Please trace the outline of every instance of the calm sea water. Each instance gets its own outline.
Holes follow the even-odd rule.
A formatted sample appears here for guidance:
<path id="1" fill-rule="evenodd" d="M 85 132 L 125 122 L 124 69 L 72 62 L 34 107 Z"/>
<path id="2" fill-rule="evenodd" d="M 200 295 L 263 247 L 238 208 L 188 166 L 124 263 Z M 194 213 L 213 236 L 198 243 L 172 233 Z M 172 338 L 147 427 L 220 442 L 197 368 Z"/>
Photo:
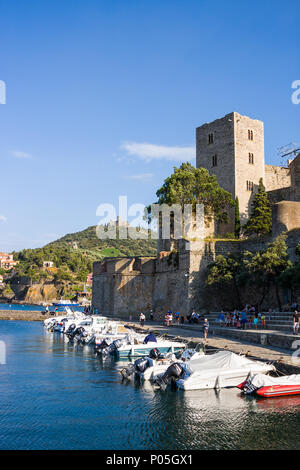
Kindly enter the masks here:
<path id="1" fill-rule="evenodd" d="M 89 347 L 79 348 L 64 342 L 63 337 L 46 332 L 39 322 L 0 321 L 0 340 L 5 341 L 7 352 L 6 364 L 0 364 L 0 449 L 166 449 L 299 449 L 300 411 L 300 397 L 261 399 L 242 397 L 237 389 L 224 389 L 217 393 L 211 390 L 189 392 L 155 391 L 150 384 L 138 385 L 131 382 L 122 383 L 118 369 L 125 364 L 110 358 L 104 362 L 95 356 Z"/>
<path id="2" fill-rule="evenodd" d="M 0 310 L 5 310 L 32 311 L 44 311 L 46 307 L 34 305 L 12 304 L 4 303 L 0 303 Z M 83 307 L 79 306 L 75 306 L 77 307 L 72 307 L 73 310 L 79 311 L 83 311 Z M 56 308 L 58 309 L 56 310 L 63 312 L 65 307 L 61 306 Z M 56 307 L 54 306 L 49 306 L 49 311 L 54 311 Z"/>

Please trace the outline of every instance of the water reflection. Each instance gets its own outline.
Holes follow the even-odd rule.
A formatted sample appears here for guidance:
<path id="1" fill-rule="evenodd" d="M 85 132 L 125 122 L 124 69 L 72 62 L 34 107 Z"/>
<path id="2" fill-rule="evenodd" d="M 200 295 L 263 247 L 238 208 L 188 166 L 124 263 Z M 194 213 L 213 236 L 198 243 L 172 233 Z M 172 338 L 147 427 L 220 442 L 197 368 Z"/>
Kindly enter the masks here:
<path id="1" fill-rule="evenodd" d="M 0 368 L 0 414 L 1 418 L 0 437 L 0 448 L 5 449 L 199 449 L 296 449 L 300 447 L 295 439 L 290 438 L 299 431 L 300 417 L 299 409 L 300 397 L 261 399 L 243 396 L 238 389 L 191 391 L 159 391 L 148 382 L 123 381 L 119 371 L 129 360 L 116 360 L 110 356 L 104 359 L 94 354 L 93 348 L 86 346 L 82 347 L 65 341 L 64 335 L 48 333 L 40 324 L 27 322 L 1 322 L 0 327 L 1 340 L 4 336 L 8 346 L 7 366 Z"/>

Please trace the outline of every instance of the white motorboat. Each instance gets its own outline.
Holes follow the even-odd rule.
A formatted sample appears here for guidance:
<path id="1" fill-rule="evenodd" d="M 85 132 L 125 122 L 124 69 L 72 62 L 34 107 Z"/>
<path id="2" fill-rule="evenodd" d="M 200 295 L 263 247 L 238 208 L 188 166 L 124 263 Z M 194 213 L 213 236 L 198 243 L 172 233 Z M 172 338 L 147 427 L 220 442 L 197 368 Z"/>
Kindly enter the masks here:
<path id="1" fill-rule="evenodd" d="M 188 363 L 176 362 L 170 366 L 163 376 L 157 376 L 156 383 L 164 390 L 169 382 L 175 382 L 178 388 L 184 390 L 193 390 L 208 389 L 228 387 L 235 387 L 242 382 L 249 376 L 259 373 L 265 374 L 276 369 L 273 365 L 249 359 L 247 357 L 239 355 L 229 351 L 220 351 L 210 355 L 206 355 Z"/>
<path id="2" fill-rule="evenodd" d="M 92 316 L 86 316 L 80 317 L 74 320 L 70 320 L 65 326 L 64 332 L 69 341 L 81 342 L 87 344 L 91 344 L 95 343 L 95 338 L 97 334 L 102 334 L 106 333 L 108 326 L 110 322 L 106 317 Z"/>
<path id="3" fill-rule="evenodd" d="M 178 353 L 185 349 L 186 345 L 187 344 L 174 341 L 169 341 L 161 339 L 158 339 L 157 342 L 150 342 L 150 341 L 145 344 L 143 342 L 136 344 L 123 344 L 117 349 L 117 353 L 120 358 L 148 356 L 150 352 L 153 348 L 158 348 L 161 354 L 174 353 Z"/>
<path id="4" fill-rule="evenodd" d="M 159 349 L 153 347 L 148 356 L 139 359 L 129 364 L 120 371 L 123 378 L 137 377 L 143 381 L 155 381 L 158 375 L 164 374 L 170 365 L 177 361 L 178 361 L 175 354 L 171 352 L 161 356 Z M 182 352 L 180 359 L 182 361 L 191 361 L 197 359 L 205 354 L 202 343 L 201 343 L 194 349 L 187 349 Z"/>

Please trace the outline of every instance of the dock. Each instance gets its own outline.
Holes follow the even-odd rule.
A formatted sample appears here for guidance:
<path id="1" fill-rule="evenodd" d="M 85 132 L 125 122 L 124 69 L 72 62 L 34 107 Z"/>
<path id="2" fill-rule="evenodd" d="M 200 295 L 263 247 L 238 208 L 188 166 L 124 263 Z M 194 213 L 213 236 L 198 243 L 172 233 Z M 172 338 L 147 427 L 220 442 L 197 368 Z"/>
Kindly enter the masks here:
<path id="1" fill-rule="evenodd" d="M 300 346 L 300 336 L 295 336 L 290 332 L 267 329 L 248 329 L 242 330 L 234 328 L 215 326 L 213 323 L 210 327 L 206 344 L 206 349 L 227 350 L 238 354 L 242 354 L 254 359 L 273 363 L 279 371 L 285 374 L 300 374 L 300 348 L 299 350 L 299 357 L 293 356 L 297 351 Z M 147 333 L 153 330 L 158 335 L 164 335 L 168 338 L 187 342 L 192 347 L 199 343 L 204 341 L 203 330 L 202 325 L 192 324 L 183 324 L 167 326 L 160 323 L 147 321 L 142 328 L 138 321 L 122 322 L 138 331 Z M 295 341 L 299 341 L 295 349 L 292 347 Z"/>

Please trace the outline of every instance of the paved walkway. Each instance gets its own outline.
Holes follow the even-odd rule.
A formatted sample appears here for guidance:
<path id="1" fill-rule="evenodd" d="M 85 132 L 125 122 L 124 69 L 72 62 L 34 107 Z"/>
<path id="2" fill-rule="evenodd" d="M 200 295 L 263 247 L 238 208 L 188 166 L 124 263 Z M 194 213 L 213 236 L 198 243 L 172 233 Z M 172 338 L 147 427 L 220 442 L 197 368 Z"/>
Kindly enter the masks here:
<path id="1" fill-rule="evenodd" d="M 287 349 L 283 349 L 272 346 L 266 346 L 255 344 L 245 341 L 221 337 L 216 334 L 212 336 L 209 335 L 206 343 L 209 349 L 225 349 L 240 354 L 247 355 L 259 360 L 279 362 L 278 367 L 282 372 L 289 373 L 300 373 L 300 359 L 292 357 L 292 351 Z M 138 321 L 123 322 L 146 332 L 153 330 L 160 334 L 165 334 L 169 336 L 181 338 L 192 343 L 204 342 L 203 332 L 201 327 L 197 325 L 173 325 L 169 327 L 155 322 L 147 322 L 142 328 Z M 254 331 L 268 334 L 271 330 L 256 330 Z M 276 331 L 270 333 L 274 333 L 283 334 Z M 252 330 L 247 330 L 251 332 Z"/>

